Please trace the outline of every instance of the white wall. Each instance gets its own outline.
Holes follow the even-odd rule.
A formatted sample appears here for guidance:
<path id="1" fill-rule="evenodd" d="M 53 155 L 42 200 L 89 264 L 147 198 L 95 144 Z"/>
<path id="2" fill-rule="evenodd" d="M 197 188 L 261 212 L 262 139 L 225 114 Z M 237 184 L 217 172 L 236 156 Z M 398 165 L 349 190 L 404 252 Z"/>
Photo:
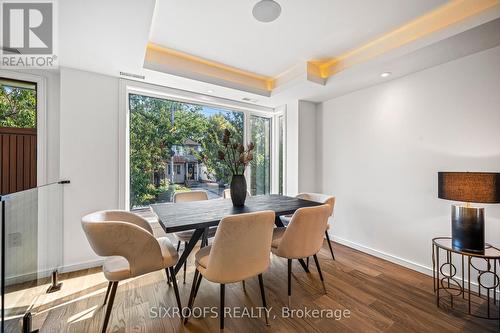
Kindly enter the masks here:
<path id="1" fill-rule="evenodd" d="M 64 195 L 64 263 L 66 270 L 79 268 L 98 258 L 91 249 L 82 229 L 80 222 L 83 215 L 101 209 L 118 209 L 118 109 L 119 97 L 118 79 L 93 73 L 65 68 L 61 68 L 61 98 L 60 105 L 61 109 L 60 126 L 60 167 L 61 177 L 70 180 L 71 184 L 66 185 Z"/>
<path id="2" fill-rule="evenodd" d="M 59 177 L 60 173 L 59 167 L 60 149 L 59 143 L 60 137 L 59 125 L 60 115 L 60 75 L 56 71 L 46 70 L 33 70 L 32 73 L 45 78 L 46 82 L 45 90 L 47 102 L 46 115 L 47 151 L 46 149 L 47 177 L 47 183 L 57 182 L 61 179 Z"/>
<path id="3" fill-rule="evenodd" d="M 316 148 L 317 144 L 316 121 L 316 104 L 311 102 L 303 101 L 299 101 L 299 145 L 299 155 L 298 192 L 316 192 L 317 190 L 316 182 L 318 177 L 316 171 Z"/>
<path id="4" fill-rule="evenodd" d="M 331 233 L 336 240 L 428 273 L 431 266 L 431 239 L 436 236 L 450 236 L 450 202 L 437 198 L 437 171 L 500 171 L 500 46 L 392 81 L 324 102 L 318 113 L 318 139 L 321 143 L 320 178 L 322 192 L 334 194 L 337 198 L 334 223 Z M 500 246 L 500 205 L 486 205 L 486 240 Z"/>
<path id="5" fill-rule="evenodd" d="M 285 188 L 288 195 L 294 195 L 299 193 L 298 186 L 298 161 L 299 131 L 299 127 L 298 123 L 299 119 L 298 112 L 299 101 L 293 101 L 286 104 L 286 143 L 285 147 L 286 151 L 286 162 L 285 166 L 286 170 L 286 178 L 285 180 L 286 184 Z"/>
<path id="6" fill-rule="evenodd" d="M 316 192 L 318 188 L 317 183 L 318 179 L 317 170 L 317 135 L 316 104 L 311 102 L 295 100 L 287 103 L 286 112 L 286 186 L 287 195 L 295 195 L 301 192 Z"/>

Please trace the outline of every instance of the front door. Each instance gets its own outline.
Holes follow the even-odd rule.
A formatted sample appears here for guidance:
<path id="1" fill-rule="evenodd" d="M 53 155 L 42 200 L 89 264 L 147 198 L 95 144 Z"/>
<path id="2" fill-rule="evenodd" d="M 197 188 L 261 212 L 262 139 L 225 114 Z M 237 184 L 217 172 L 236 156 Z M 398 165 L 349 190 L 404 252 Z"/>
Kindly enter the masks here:
<path id="1" fill-rule="evenodd" d="M 195 180 L 195 167 L 194 163 L 188 163 L 187 178 L 187 180 Z"/>

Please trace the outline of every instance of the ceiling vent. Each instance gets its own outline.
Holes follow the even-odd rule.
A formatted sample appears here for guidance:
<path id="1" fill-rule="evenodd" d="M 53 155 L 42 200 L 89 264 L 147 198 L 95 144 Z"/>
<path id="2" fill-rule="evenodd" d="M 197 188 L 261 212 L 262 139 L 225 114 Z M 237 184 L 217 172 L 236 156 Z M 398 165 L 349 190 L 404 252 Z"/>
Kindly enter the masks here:
<path id="1" fill-rule="evenodd" d="M 145 76 L 143 75 L 136 74 L 124 72 L 120 72 L 120 76 L 128 77 L 138 79 L 144 80 L 145 78 Z"/>
<path id="2" fill-rule="evenodd" d="M 258 101 L 258 100 L 246 97 L 242 98 L 243 101 L 253 103 L 257 103 Z"/>

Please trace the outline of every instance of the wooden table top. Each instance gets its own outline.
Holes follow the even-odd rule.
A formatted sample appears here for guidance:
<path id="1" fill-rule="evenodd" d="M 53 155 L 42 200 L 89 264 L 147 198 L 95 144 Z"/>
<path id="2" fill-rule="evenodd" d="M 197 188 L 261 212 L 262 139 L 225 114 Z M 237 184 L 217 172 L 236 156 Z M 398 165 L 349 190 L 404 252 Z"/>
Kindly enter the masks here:
<path id="1" fill-rule="evenodd" d="M 174 203 L 163 203 L 150 205 L 158 217 L 159 221 L 166 233 L 176 232 L 204 228 L 218 225 L 223 216 L 269 210 L 274 211 L 277 216 L 292 214 L 298 209 L 304 207 L 311 207 L 321 205 L 320 203 L 281 195 L 258 195 L 247 197 L 244 207 L 233 207 L 231 199 L 216 199 L 192 202 Z"/>

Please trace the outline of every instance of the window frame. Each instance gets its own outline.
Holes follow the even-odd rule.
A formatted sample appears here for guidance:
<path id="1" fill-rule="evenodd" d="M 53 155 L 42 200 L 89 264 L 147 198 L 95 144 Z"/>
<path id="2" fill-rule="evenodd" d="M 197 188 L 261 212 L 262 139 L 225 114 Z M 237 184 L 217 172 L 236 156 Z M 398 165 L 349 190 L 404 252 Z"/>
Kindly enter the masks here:
<path id="1" fill-rule="evenodd" d="M 271 180 L 272 184 L 271 188 L 274 189 L 274 193 L 279 193 L 279 171 L 280 163 L 279 158 L 280 126 L 280 118 L 283 118 L 283 155 L 282 186 L 282 195 L 286 195 L 287 191 L 286 186 L 286 165 L 287 157 L 286 153 L 287 135 L 287 130 L 286 106 L 282 106 L 284 107 L 277 108 L 274 117 L 273 129 L 272 142 L 272 150 L 274 153 L 274 157 L 271 163 L 274 163 L 274 167 L 271 168 L 272 176 Z"/>
<path id="2" fill-rule="evenodd" d="M 119 169 L 118 176 L 119 208 L 129 210 L 130 208 L 130 124 L 129 94 L 135 94 L 193 104 L 208 106 L 227 111 L 238 111 L 244 114 L 243 138 L 245 143 L 249 143 L 250 136 L 249 127 L 251 115 L 269 118 L 271 122 L 270 130 L 271 140 L 270 154 L 271 168 L 271 180 L 270 193 L 277 193 L 278 189 L 275 179 L 276 156 L 275 151 L 275 125 L 276 109 L 262 106 L 254 105 L 232 100 L 166 87 L 158 86 L 146 83 L 120 79 L 119 122 Z M 246 168 L 245 176 L 250 185 L 250 175 L 249 168 Z"/>
<path id="3" fill-rule="evenodd" d="M 46 78 L 42 76 L 28 73 L 14 72 L 6 70 L 0 69 L 0 77 L 17 81 L 35 83 L 36 85 L 36 120 L 37 142 L 37 187 L 47 183 L 48 173 L 48 158 L 47 154 L 48 150 L 47 146 L 48 142 L 47 127 L 47 109 Z"/>

